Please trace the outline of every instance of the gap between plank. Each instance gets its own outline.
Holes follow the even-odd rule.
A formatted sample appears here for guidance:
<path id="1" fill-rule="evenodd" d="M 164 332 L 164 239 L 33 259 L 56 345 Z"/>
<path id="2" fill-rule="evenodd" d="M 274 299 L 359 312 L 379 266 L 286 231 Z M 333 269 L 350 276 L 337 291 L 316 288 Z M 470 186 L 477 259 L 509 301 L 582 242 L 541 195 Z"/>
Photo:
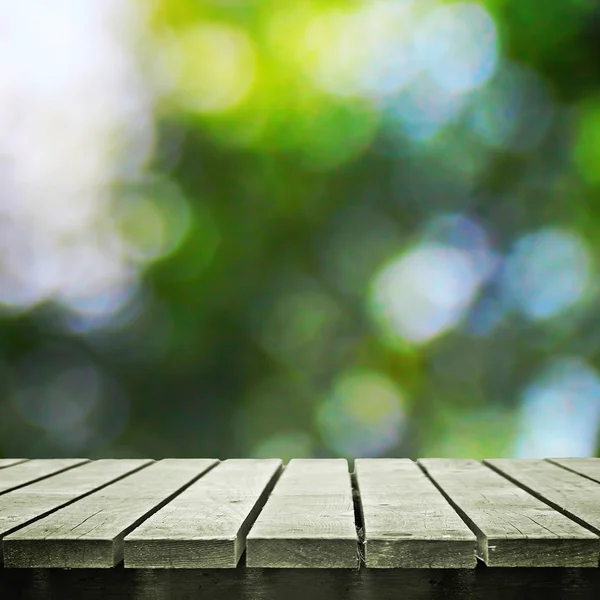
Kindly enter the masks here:
<path id="1" fill-rule="evenodd" d="M 365 547 L 366 543 L 365 539 L 364 518 L 359 488 L 356 473 L 355 471 L 350 474 L 351 479 L 352 493 L 354 510 L 355 524 L 358 539 L 357 544 L 357 557 L 358 561 L 357 566 L 357 571 L 366 566 L 365 565 Z"/>
<path id="2" fill-rule="evenodd" d="M 247 554 L 247 548 L 244 548 L 244 550 L 236 567 L 237 568 L 246 568 Z"/>
<path id="3" fill-rule="evenodd" d="M 197 481 L 219 465 L 222 462 L 218 460 L 187 483 L 177 489 L 167 497 L 160 501 L 157 505 L 153 507 L 146 513 L 137 519 L 134 523 L 129 526 L 119 535 L 115 541 L 115 553 L 120 559 L 118 564 L 124 564 L 124 538 L 145 521 L 161 509 Z M 158 460 L 145 466 L 144 468 L 159 464 L 161 460 Z"/>
<path id="4" fill-rule="evenodd" d="M 591 477 L 581 472 L 577 471 L 566 465 L 564 465 L 549 458 L 545 458 L 547 459 L 542 459 L 546 462 L 553 465 L 572 473 L 585 478 L 595 483 L 600 484 L 598 480 Z"/>
<path id="5" fill-rule="evenodd" d="M 28 460 L 29 459 L 0 459 L 0 469 L 3 469 L 15 466 L 22 464 Z M 14 460 L 16 461 L 8 464 L 2 464 L 2 460 Z"/>
<path id="6" fill-rule="evenodd" d="M 541 494 L 529 488 L 518 480 L 499 469 L 494 465 L 484 462 L 483 464 L 523 490 L 527 493 L 541 501 L 569 519 L 575 522 L 595 534 L 600 536 L 600 530 L 596 528 L 552 501 L 546 498 Z M 579 472 L 574 474 L 584 477 Z M 558 466 L 554 463 L 549 463 Z M 566 469 L 565 470 L 570 471 L 570 469 Z"/>
<path id="7" fill-rule="evenodd" d="M 476 554 L 477 564 L 481 563 L 487 567 L 483 558 L 479 556 L 479 548 L 480 544 L 485 544 L 487 548 L 487 539 L 483 533 L 469 517 L 452 499 L 449 495 L 435 480 L 423 466 L 418 461 L 414 461 L 415 463 L 443 496 L 473 533 L 476 535 L 478 541 Z"/>
<path id="8" fill-rule="evenodd" d="M 265 487 L 259 496 L 255 504 L 249 512 L 240 529 L 243 533 L 243 537 L 244 549 L 238 563 L 238 567 L 243 559 L 244 567 L 246 564 L 246 554 L 247 550 L 246 543 L 247 536 L 258 519 L 266 505 L 274 488 L 286 469 L 286 465 L 282 461 L 280 466 Z"/>
<path id="9" fill-rule="evenodd" d="M 2 544 L 3 537 L 7 536 L 48 516 L 53 513 L 66 507 L 114 483 L 155 463 L 155 461 L 141 466 L 121 475 L 116 478 L 101 485 L 94 489 L 72 499 L 57 507 L 35 517 L 25 523 L 21 524 L 6 532 L 0 536 L 0 544 Z M 4 566 L 3 554 L 4 553 L 0 552 L 0 566 Z M 95 461 L 90 460 L 89 462 L 78 465 L 75 467 L 90 465 Z M 56 473 L 56 475 L 64 473 L 64 470 L 59 473 Z M 30 482 L 33 483 L 37 483 L 41 480 L 37 480 L 36 482 Z"/>
<path id="10" fill-rule="evenodd" d="M 87 458 L 87 462 L 83 462 L 72 465 L 51 473 L 41 476 L 5 490 L 0 491 L 0 496 L 23 488 L 54 476 L 65 473 L 67 471 L 87 465 L 93 462 Z M 29 461 L 29 458 L 24 461 L 4 468 L 18 467 Z M 31 459 L 35 461 L 39 459 Z"/>

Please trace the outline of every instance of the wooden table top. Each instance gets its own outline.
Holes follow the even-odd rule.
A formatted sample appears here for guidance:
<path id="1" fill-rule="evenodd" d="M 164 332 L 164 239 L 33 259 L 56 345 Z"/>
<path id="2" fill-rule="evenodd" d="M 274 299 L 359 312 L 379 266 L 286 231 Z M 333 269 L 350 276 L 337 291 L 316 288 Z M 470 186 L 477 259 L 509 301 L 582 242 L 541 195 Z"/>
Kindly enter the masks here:
<path id="1" fill-rule="evenodd" d="M 302 568 L 319 569 L 475 568 L 478 560 L 492 567 L 598 567 L 600 555 L 600 458 L 565 458 L 561 459 L 418 459 L 356 459 L 352 474 L 345 459 L 296 459 L 284 466 L 279 459 L 166 459 L 157 461 L 142 459 L 0 459 L 0 550 L 4 568 L 109 568 L 166 569 Z"/>

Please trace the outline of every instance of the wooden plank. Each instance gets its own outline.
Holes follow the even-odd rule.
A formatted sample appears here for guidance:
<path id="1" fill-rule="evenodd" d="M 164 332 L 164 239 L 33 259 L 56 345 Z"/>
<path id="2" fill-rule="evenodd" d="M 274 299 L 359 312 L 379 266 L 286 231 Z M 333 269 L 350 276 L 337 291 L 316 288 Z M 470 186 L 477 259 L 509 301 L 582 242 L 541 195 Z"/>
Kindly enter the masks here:
<path id="1" fill-rule="evenodd" d="M 106 459 L 89 462 L 74 469 L 63 472 L 9 492 L 0 496 L 0 539 L 9 534 L 37 519 L 44 517 L 55 510 L 153 462 L 145 459 L 129 459 L 121 460 Z"/>
<path id="2" fill-rule="evenodd" d="M 600 458 L 550 458 L 546 461 L 581 475 L 599 483 L 600 483 Z"/>
<path id="3" fill-rule="evenodd" d="M 223 462 L 176 497 L 164 507 L 149 518 L 124 539 L 124 564 L 126 568 L 235 568 L 244 550 L 247 532 L 263 505 L 283 463 L 278 459 L 231 459 Z"/>
<path id="4" fill-rule="evenodd" d="M 21 459 L 8 458 L 4 459 L 0 459 L 0 469 L 15 465 L 21 463 L 25 462 L 27 459 Z"/>
<path id="5" fill-rule="evenodd" d="M 287 466 L 248 536 L 246 561 L 247 567 L 308 568 L 355 568 L 359 565 L 358 538 L 355 522 L 351 482 L 347 461 L 343 459 L 293 459 Z"/>
<path id="6" fill-rule="evenodd" d="M 466 459 L 419 459 L 419 463 L 443 492 L 478 538 L 478 554 L 488 566 L 580 567 L 597 566 L 600 549 L 600 538 L 553 509 L 488 467 L 474 460 Z"/>
<path id="7" fill-rule="evenodd" d="M 5 567 L 64 568 L 104 568 L 113 567 L 123 559 L 123 538 L 153 512 L 161 508 L 180 491 L 219 461 L 212 459 L 191 459 L 187 460 L 165 459 L 151 465 L 120 480 L 5 537 L 3 541 Z"/>
<path id="8" fill-rule="evenodd" d="M 367 568 L 474 568 L 476 564 L 477 538 L 440 492 L 418 466 L 410 459 L 356 459 L 355 470 L 363 516 L 365 564 Z"/>
<path id="9" fill-rule="evenodd" d="M 489 459 L 484 462 L 539 499 L 595 533 L 600 534 L 600 483 L 541 459 Z"/>
<path id="10" fill-rule="evenodd" d="M 0 495 L 42 479 L 85 463 L 90 461 L 87 459 L 36 459 L 18 464 L 8 469 L 0 471 Z"/>

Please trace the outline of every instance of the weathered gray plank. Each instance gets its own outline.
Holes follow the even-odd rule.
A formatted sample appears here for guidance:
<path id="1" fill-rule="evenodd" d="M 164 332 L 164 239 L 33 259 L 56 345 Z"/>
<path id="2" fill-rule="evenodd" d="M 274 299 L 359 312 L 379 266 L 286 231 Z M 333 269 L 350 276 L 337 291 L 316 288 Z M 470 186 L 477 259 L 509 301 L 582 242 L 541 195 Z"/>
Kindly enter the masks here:
<path id="1" fill-rule="evenodd" d="M 547 461 L 588 478 L 600 483 L 600 458 L 548 458 Z"/>
<path id="2" fill-rule="evenodd" d="M 166 459 L 153 464 L 120 480 L 5 537 L 3 541 L 5 566 L 47 568 L 57 567 L 80 568 L 104 568 L 113 567 L 123 559 L 123 538 L 149 515 L 160 508 L 184 487 L 192 482 L 218 461 L 213 459 Z"/>
<path id="3" fill-rule="evenodd" d="M 27 459 L 21 459 L 8 458 L 4 459 L 0 459 L 0 469 L 15 465 L 21 463 L 25 462 Z"/>
<path id="4" fill-rule="evenodd" d="M 247 567 L 308 568 L 355 568 L 359 565 L 358 552 L 358 538 L 355 524 L 351 482 L 347 461 L 343 459 L 295 459 L 289 463 L 248 535 L 246 561 Z"/>
<path id="5" fill-rule="evenodd" d="M 19 528 L 50 513 L 55 510 L 77 499 L 149 464 L 154 461 L 143 459 L 130 459 L 118 460 L 106 459 L 90 462 L 78 467 L 41 480 L 9 492 L 0 496 L 0 538 L 5 536 L 15 531 Z"/>
<path id="6" fill-rule="evenodd" d="M 132 568 L 235 568 L 244 550 L 247 531 L 263 505 L 282 464 L 279 459 L 231 459 L 223 462 L 176 497 L 164 507 L 149 518 L 124 539 L 124 566 Z"/>
<path id="7" fill-rule="evenodd" d="M 408 459 L 356 459 L 355 471 L 361 502 L 363 517 L 365 565 L 371 568 L 474 568 L 476 564 L 477 538 L 440 492 L 414 462 Z"/>
<path id="8" fill-rule="evenodd" d="M 541 500 L 597 534 L 600 533 L 600 483 L 541 459 L 489 459 L 484 462 Z"/>
<path id="9" fill-rule="evenodd" d="M 7 492 L 29 484 L 44 478 L 83 464 L 90 461 L 87 459 L 37 459 L 20 463 L 11 467 L 11 468 L 0 471 L 0 495 Z"/>
<path id="10" fill-rule="evenodd" d="M 600 549 L 600 539 L 592 533 L 553 509 L 491 469 L 475 460 L 465 459 L 419 459 L 419 463 L 443 491 L 460 514 L 478 537 L 478 554 L 489 566 L 576 567 L 597 566 Z"/>

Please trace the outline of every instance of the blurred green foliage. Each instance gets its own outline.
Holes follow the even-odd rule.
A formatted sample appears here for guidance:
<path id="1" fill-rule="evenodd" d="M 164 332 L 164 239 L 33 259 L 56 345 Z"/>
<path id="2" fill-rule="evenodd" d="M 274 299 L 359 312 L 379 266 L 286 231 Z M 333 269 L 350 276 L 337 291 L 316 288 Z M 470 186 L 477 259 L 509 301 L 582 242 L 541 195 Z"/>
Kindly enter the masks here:
<path id="1" fill-rule="evenodd" d="M 404 0 L 340 1 L 130 0 L 101 8 L 48 8 L 44 36 L 28 20 L 28 9 L 5 9 L 14 33 L 1 43 L 13 58 L 9 76 L 0 79 L 0 156 L 0 308 L 0 456 L 291 457 L 314 456 L 570 456 L 595 454 L 600 417 L 598 252 L 600 169 L 600 11 L 593 3 L 577 0 L 541 4 L 533 0 L 487 0 L 477 3 Z"/>

